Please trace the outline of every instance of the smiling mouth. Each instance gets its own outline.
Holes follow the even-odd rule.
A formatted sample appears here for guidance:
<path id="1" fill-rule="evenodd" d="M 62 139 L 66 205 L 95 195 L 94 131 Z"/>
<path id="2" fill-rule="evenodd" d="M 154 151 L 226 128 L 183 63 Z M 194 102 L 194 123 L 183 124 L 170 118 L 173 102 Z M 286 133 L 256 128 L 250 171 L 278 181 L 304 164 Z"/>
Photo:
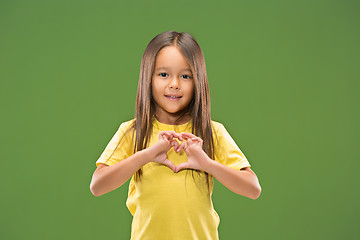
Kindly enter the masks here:
<path id="1" fill-rule="evenodd" d="M 168 98 L 173 99 L 179 99 L 183 96 L 168 95 L 164 95 Z"/>

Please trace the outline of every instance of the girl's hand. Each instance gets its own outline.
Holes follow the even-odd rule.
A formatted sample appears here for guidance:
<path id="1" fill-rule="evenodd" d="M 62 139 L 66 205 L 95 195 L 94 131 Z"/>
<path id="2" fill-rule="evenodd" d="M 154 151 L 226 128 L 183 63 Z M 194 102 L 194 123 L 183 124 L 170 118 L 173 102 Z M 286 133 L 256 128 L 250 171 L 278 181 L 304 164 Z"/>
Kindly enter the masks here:
<path id="1" fill-rule="evenodd" d="M 176 166 L 176 172 L 186 168 L 195 169 L 199 170 L 204 171 L 208 165 L 209 161 L 212 161 L 208 156 L 202 149 L 203 141 L 202 139 L 190 133 L 182 133 L 180 134 L 183 139 L 187 140 L 187 142 L 182 142 L 178 148 L 177 147 L 177 152 L 179 152 L 183 149 L 184 149 L 186 153 L 188 158 L 187 162 L 183 163 L 180 164 Z"/>
<path id="2" fill-rule="evenodd" d="M 152 146 L 150 150 L 154 153 L 153 155 L 152 162 L 155 162 L 160 163 L 166 165 L 172 169 L 175 173 L 176 167 L 173 162 L 170 161 L 167 157 L 167 153 L 173 146 L 175 151 L 179 148 L 179 144 L 175 138 L 177 138 L 181 141 L 183 140 L 182 136 L 174 131 L 163 131 L 158 134 L 158 142 Z"/>

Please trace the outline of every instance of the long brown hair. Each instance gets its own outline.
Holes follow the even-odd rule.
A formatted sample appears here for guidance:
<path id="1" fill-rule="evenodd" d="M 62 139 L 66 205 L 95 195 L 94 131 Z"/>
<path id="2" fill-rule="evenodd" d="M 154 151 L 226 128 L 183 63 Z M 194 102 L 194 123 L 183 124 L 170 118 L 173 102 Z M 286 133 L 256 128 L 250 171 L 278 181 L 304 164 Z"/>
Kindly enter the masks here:
<path id="1" fill-rule="evenodd" d="M 158 35 L 151 40 L 146 48 L 142 58 L 136 100 L 136 112 L 135 120 L 129 129 L 134 129 L 133 134 L 136 132 L 134 148 L 134 152 L 142 150 L 148 147 L 152 130 L 152 122 L 156 105 L 152 95 L 152 78 L 155 66 L 155 62 L 157 55 L 161 49 L 167 46 L 174 46 L 178 48 L 190 66 L 193 74 L 194 86 L 194 97 L 186 108 L 176 122 L 178 122 L 186 115 L 190 115 L 192 120 L 192 133 L 203 140 L 203 149 L 210 158 L 214 160 L 214 140 L 211 122 L 210 107 L 210 98 L 208 82 L 205 61 L 203 53 L 200 47 L 194 38 L 189 34 L 184 32 L 168 31 Z M 142 167 L 135 173 L 135 180 L 141 179 L 142 173 Z M 208 189 L 209 191 L 209 180 L 208 173 L 205 172 Z M 201 171 L 192 168 L 192 177 L 195 170 L 199 175 Z"/>

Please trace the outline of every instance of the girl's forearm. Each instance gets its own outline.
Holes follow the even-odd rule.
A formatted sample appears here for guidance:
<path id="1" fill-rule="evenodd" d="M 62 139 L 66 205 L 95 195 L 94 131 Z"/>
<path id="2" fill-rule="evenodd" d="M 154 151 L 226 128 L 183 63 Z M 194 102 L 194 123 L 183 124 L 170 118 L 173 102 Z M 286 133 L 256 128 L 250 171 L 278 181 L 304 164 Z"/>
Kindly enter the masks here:
<path id="1" fill-rule="evenodd" d="M 123 185 L 126 181 L 144 165 L 148 163 L 152 159 L 151 152 L 148 148 L 135 153 L 131 156 L 117 163 L 107 167 L 102 168 L 95 172 L 92 178 L 90 186 L 91 192 L 96 196 L 100 196 L 116 189 Z"/>
<path id="2" fill-rule="evenodd" d="M 252 199 L 257 199 L 261 193 L 261 189 L 260 185 L 256 176 L 250 172 L 241 170 L 236 170 L 222 164 L 216 161 L 210 160 L 208 165 L 205 171 L 213 176 L 221 183 L 230 190 L 237 194 L 248 197 Z"/>

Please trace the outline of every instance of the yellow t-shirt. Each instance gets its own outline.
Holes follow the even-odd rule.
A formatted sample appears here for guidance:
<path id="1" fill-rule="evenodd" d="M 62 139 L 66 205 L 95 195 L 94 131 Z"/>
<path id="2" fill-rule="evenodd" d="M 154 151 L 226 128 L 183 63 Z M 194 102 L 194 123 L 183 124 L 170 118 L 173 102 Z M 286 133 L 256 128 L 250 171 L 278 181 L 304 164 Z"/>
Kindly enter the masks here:
<path id="1" fill-rule="evenodd" d="M 195 184 L 190 169 L 184 169 L 175 174 L 168 166 L 159 163 L 149 162 L 142 167 L 143 171 L 142 181 L 134 181 L 134 174 L 130 181 L 126 204 L 133 217 L 131 228 L 131 240 L 190 240 L 199 239 L 214 240 L 218 239 L 218 228 L 220 219 L 213 206 L 211 197 L 213 188 L 213 177 L 209 174 L 210 192 L 208 192 L 205 174 L 202 170 L 199 175 L 194 171 Z M 237 170 L 250 166 L 249 162 L 221 123 L 212 121 L 213 130 L 216 134 L 214 138 L 215 161 Z M 132 132 L 128 132 L 119 145 L 120 139 L 134 120 L 134 119 L 121 124 L 119 128 L 96 163 L 97 167 L 101 163 L 109 165 L 115 164 L 133 154 Z M 161 123 L 154 117 L 153 124 L 153 133 L 150 139 L 149 147 L 157 142 L 159 131 L 172 130 L 178 132 L 191 132 L 192 121 L 182 125 L 170 125 Z M 177 165 L 188 160 L 184 150 L 177 154 L 173 148 L 167 154 L 169 160 Z"/>

